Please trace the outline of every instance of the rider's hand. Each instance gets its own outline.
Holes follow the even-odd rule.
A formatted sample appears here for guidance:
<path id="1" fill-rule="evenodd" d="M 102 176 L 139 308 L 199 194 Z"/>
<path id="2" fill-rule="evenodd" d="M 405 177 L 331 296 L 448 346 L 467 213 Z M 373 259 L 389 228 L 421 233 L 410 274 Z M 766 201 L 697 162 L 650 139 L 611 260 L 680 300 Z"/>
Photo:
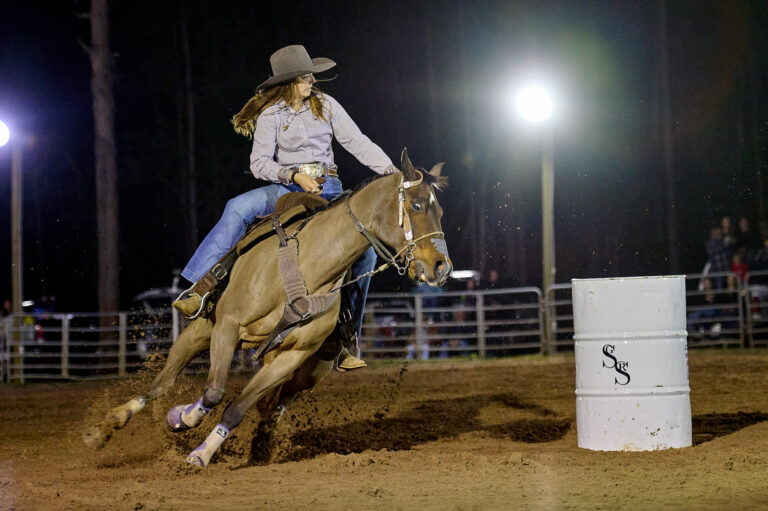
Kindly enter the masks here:
<path id="1" fill-rule="evenodd" d="M 321 178 L 314 178 L 305 174 L 296 173 L 294 177 L 294 182 L 301 187 L 304 191 L 312 193 L 319 194 L 322 190 L 322 182 L 325 180 Z"/>

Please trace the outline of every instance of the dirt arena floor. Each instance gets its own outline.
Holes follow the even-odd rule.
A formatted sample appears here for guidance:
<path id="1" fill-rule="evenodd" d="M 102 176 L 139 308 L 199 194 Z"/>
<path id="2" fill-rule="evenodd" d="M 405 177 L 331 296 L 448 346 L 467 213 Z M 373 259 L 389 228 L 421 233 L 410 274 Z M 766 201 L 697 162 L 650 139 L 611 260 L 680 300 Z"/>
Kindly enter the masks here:
<path id="1" fill-rule="evenodd" d="M 201 470 L 183 463 L 185 454 L 201 442 L 220 416 L 223 406 L 197 430 L 174 435 L 165 430 L 163 418 L 169 406 L 197 398 L 203 380 L 186 376 L 168 396 L 146 408 L 101 451 L 90 451 L 80 440 L 81 429 L 142 388 L 149 375 L 120 381 L 0 386 L 0 510 L 73 509 L 166 510 L 185 509 L 417 509 L 421 511 L 435 509 L 767 509 L 768 498 L 768 351 L 691 351 L 690 356 L 694 447 L 643 453 L 605 453 L 578 449 L 575 427 L 574 366 L 573 356 L 529 357 L 487 361 L 396 364 L 374 367 L 353 374 L 334 374 L 293 405 L 273 439 L 268 459 L 263 445 L 252 440 L 259 416 L 254 412 L 233 434 L 208 468 Z M 230 397 L 245 384 L 244 377 L 230 383 Z"/>

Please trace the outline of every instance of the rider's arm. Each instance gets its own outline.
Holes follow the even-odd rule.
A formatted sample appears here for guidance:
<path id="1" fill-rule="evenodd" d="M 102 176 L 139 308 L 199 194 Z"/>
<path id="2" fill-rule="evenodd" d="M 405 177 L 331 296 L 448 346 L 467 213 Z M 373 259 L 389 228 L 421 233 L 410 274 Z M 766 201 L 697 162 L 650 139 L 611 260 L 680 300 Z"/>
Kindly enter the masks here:
<path id="1" fill-rule="evenodd" d="M 363 164 L 379 174 L 390 174 L 398 171 L 380 147 L 363 134 L 342 106 L 333 98 L 326 95 L 330 111 L 332 128 L 335 137 L 340 144 Z"/>
<path id="2" fill-rule="evenodd" d="M 289 184 L 291 167 L 284 167 L 275 161 L 279 117 L 276 111 L 269 108 L 260 114 L 257 120 L 253 138 L 254 142 L 250 158 L 250 170 L 256 178 L 277 183 Z"/>

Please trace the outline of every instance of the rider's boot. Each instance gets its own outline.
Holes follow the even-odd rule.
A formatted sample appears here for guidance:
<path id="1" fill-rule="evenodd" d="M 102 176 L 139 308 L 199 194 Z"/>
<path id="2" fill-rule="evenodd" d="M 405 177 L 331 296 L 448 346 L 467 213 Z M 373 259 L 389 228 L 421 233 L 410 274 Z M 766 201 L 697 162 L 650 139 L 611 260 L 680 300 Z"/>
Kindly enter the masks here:
<path id="1" fill-rule="evenodd" d="M 187 319 L 191 320 L 200 317 L 207 317 L 213 309 L 218 294 L 217 287 L 227 279 L 230 271 L 237 257 L 237 249 L 233 247 L 206 273 L 204 277 L 188 289 L 182 292 L 172 305 L 178 311 Z"/>
<path id="2" fill-rule="evenodd" d="M 357 332 L 353 323 L 348 322 L 341 325 L 340 329 L 343 341 L 343 345 L 337 361 L 336 368 L 338 372 L 345 372 L 366 367 L 367 363 L 358 357 L 360 354 Z"/>
<path id="3" fill-rule="evenodd" d="M 363 360 L 355 356 L 344 346 L 341 351 L 337 365 L 337 371 L 341 372 L 345 372 L 366 367 L 367 363 Z"/>
<path id="4" fill-rule="evenodd" d="M 193 319 L 206 314 L 206 302 L 217 285 L 218 281 L 210 272 L 188 289 L 182 292 L 172 305 L 178 311 L 187 319 Z"/>

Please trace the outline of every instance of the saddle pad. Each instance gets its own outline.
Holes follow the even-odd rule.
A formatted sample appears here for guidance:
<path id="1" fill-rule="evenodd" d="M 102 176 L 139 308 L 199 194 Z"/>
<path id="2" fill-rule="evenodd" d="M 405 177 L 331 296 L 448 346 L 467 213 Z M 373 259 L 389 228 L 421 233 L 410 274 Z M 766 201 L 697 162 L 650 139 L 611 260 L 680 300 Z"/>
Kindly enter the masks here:
<path id="1" fill-rule="evenodd" d="M 276 233 L 272 226 L 272 215 L 263 217 L 251 226 L 243 237 L 238 242 L 236 246 L 237 255 L 241 255 L 261 241 Z M 306 207 L 302 205 L 298 205 L 282 213 L 278 217 L 278 221 L 285 227 L 298 220 L 307 216 L 308 211 Z"/>

